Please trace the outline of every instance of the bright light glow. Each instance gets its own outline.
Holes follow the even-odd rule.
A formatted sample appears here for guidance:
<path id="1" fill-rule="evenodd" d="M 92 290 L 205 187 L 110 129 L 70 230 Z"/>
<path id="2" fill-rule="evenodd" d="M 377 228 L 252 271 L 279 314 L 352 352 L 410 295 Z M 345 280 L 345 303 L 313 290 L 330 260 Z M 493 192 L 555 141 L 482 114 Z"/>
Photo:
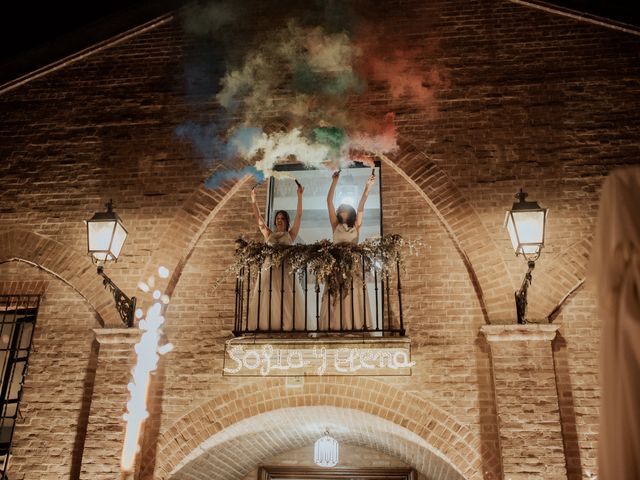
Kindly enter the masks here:
<path id="1" fill-rule="evenodd" d="M 314 451 L 314 463 L 319 466 L 324 467 L 334 467 L 339 462 L 339 445 L 337 440 L 329 435 L 328 430 L 324 435 L 315 442 Z"/>
<path id="2" fill-rule="evenodd" d="M 161 290 L 155 290 L 152 295 L 155 300 L 157 300 L 161 298 L 162 294 L 160 291 Z"/>
<path id="3" fill-rule="evenodd" d="M 537 254 L 544 242 L 544 228 L 546 211 L 541 210 L 537 211 L 511 211 L 507 213 L 506 225 L 514 251 L 518 254 Z"/>
<path id="4" fill-rule="evenodd" d="M 141 308 L 137 308 L 139 309 L 136 309 L 135 314 L 136 318 L 141 319 L 143 317 L 144 313 L 142 309 Z"/>
<path id="5" fill-rule="evenodd" d="M 339 185 L 336 190 L 336 206 L 340 205 L 345 204 L 349 205 L 355 209 L 357 205 L 358 189 L 356 185 Z"/>
<path id="6" fill-rule="evenodd" d="M 161 278 L 168 278 L 169 276 L 169 271 L 166 267 L 162 266 L 161 265 L 158 269 L 158 274 L 160 277 Z"/>
<path id="7" fill-rule="evenodd" d="M 136 454 L 139 450 L 139 442 L 142 425 L 144 421 L 148 416 L 147 403 L 150 375 L 157 367 L 159 356 L 170 352 L 174 346 L 170 343 L 160 346 L 159 342 L 162 336 L 162 329 L 165 319 L 162 315 L 163 304 L 157 301 L 146 311 L 146 317 L 139 320 L 138 327 L 142 334 L 140 340 L 134 347 L 137 357 L 137 361 L 132 371 L 132 379 L 127 387 L 130 393 L 130 398 L 126 406 L 126 412 L 123 417 L 126 422 L 124 441 L 121 460 L 121 469 L 126 472 L 131 472 L 134 468 Z M 158 299 L 161 295 L 158 290 Z"/>
<path id="8" fill-rule="evenodd" d="M 105 252 L 110 250 L 112 236 L 116 222 L 114 221 L 93 221 L 88 223 L 88 239 L 89 243 L 88 246 L 90 251 L 98 251 Z M 94 253 L 94 257 L 100 260 L 105 260 L 108 253 Z"/>
<path id="9" fill-rule="evenodd" d="M 144 282 L 139 282 L 138 284 L 138 288 L 142 291 L 146 293 L 150 292 L 150 288 L 148 284 Z"/>
<path id="10" fill-rule="evenodd" d="M 119 222 L 114 219 L 112 220 L 89 220 L 87 223 L 88 245 L 88 250 L 96 260 L 102 261 L 111 260 L 117 260 L 127 236 L 127 232 Z"/>

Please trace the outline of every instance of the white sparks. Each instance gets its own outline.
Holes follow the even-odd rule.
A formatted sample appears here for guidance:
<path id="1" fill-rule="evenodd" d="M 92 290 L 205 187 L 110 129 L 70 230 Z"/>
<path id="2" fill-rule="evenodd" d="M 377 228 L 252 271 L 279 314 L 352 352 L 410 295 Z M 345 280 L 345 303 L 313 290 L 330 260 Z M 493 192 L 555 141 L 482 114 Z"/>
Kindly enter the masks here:
<path id="1" fill-rule="evenodd" d="M 130 394 L 130 398 L 126 405 L 126 412 L 123 417 L 126 422 L 125 435 L 121 460 L 121 469 L 126 472 L 131 472 L 134 468 L 136 455 L 139 450 L 139 442 L 142 425 L 144 421 L 149 415 L 147 408 L 147 402 L 150 374 L 156 370 L 160 355 L 164 355 L 173 349 L 173 345 L 169 343 L 162 345 L 158 345 L 162 335 L 162 326 L 166 320 L 162 314 L 162 308 L 168 302 L 168 296 L 164 295 L 167 299 L 166 303 L 157 301 L 148 309 L 145 318 L 142 318 L 142 310 L 138 309 L 135 314 L 139 319 L 138 327 L 142 334 L 139 341 L 134 347 L 137 357 L 137 361 L 132 371 L 132 381 L 126 386 Z M 160 290 L 153 291 L 153 297 L 157 300 L 162 296 Z M 146 286 L 148 292 L 148 285 L 141 283 Z"/>

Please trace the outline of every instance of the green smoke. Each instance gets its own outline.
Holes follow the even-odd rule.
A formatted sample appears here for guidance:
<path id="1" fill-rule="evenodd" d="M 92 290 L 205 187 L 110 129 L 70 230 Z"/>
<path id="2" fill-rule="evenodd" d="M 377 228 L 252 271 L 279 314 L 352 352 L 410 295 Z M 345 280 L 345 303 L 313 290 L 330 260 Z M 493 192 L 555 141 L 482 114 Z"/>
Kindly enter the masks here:
<path id="1" fill-rule="evenodd" d="M 325 146 L 329 148 L 330 156 L 336 158 L 340 156 L 343 147 L 347 141 L 347 135 L 344 129 L 333 126 L 328 127 L 318 127 L 313 129 L 311 136 L 314 142 Z"/>

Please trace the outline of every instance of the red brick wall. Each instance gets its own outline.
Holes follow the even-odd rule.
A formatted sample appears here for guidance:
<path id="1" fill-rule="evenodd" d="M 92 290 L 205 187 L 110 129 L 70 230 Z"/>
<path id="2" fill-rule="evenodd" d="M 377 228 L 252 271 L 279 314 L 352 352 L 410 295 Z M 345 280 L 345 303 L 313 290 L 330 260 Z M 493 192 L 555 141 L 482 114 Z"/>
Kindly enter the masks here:
<path id="1" fill-rule="evenodd" d="M 509 325 L 509 329 L 499 325 L 484 327 L 491 349 L 491 356 L 493 367 L 496 404 L 498 417 L 504 476 L 515 480 L 527 480 L 566 479 L 567 475 L 555 370 L 551 346 L 551 342 L 556 335 L 555 325 Z M 551 332 L 540 331 L 541 327 L 551 327 Z"/>
<path id="2" fill-rule="evenodd" d="M 426 202 L 397 173 L 383 168 L 384 232 L 401 232 L 407 239 L 420 240 L 423 244 L 418 255 L 406 258 L 406 271 L 403 277 L 403 302 L 408 323 L 408 333 L 412 339 L 412 354 L 418 365 L 412 377 L 397 377 L 383 380 L 435 403 L 473 431 L 489 464 L 485 467 L 489 471 L 496 467 L 489 458 L 497 453 L 496 425 L 491 386 L 491 370 L 487 348 L 478 334 L 483 318 L 464 266 L 449 237 L 433 213 L 426 208 Z M 255 237 L 258 233 L 250 215 L 249 190 L 251 184 L 247 184 L 231 198 L 224 209 L 209 226 L 185 267 L 167 312 L 167 335 L 176 347 L 167 360 L 162 373 L 155 377 L 164 399 L 161 408 L 161 426 L 152 426 L 151 431 L 164 431 L 180 417 L 195 408 L 205 399 L 215 398 L 223 392 L 240 384 L 252 384 L 260 380 L 222 377 L 223 341 L 228 338 L 233 327 L 234 278 L 227 278 L 212 294 L 212 285 L 219 280 L 230 263 L 236 237 L 243 232 Z"/>
<path id="3" fill-rule="evenodd" d="M 93 386 L 97 349 L 91 329 L 98 326 L 94 313 L 88 304 L 66 284 L 50 275 L 24 263 L 11 262 L 0 264 L 0 279 L 34 284 L 38 282 L 47 285 L 41 300 L 26 380 L 20 405 L 20 416 L 15 430 L 10 467 L 11 478 L 25 479 L 76 478 L 79 471 L 86 425 Z M 30 293 L 29 285 L 18 286 L 18 290 L 0 290 L 0 294 Z"/>
<path id="4" fill-rule="evenodd" d="M 436 96 L 437 115 L 393 99 L 383 89 L 374 91 L 360 107 L 373 116 L 394 110 L 402 139 L 428 155 L 443 180 L 440 197 L 431 199 L 435 213 L 423 197 L 435 187 L 426 180 L 421 194 L 390 168 L 384 168 L 385 231 L 421 239 L 428 247 L 421 257 L 408 259 L 404 284 L 406 316 L 417 366 L 413 377 L 389 382 L 443 408 L 472 432 L 474 446 L 487 460 L 498 447 L 489 349 L 477 330 L 487 319 L 508 323 L 509 305 L 501 303 L 519 283 L 525 266 L 514 257 L 501 221 L 519 186 L 550 210 L 547 243 L 530 291 L 530 318 L 543 319 L 583 275 L 602 179 L 614 166 L 638 162 L 640 151 L 640 65 L 636 60 L 640 37 L 503 1 L 464 2 L 440 0 L 429 3 L 409 1 L 379 3 L 379 13 L 395 36 L 407 38 L 425 51 L 424 66 L 439 64 L 449 80 Z M 109 275 L 128 293 L 161 256 L 181 258 L 185 250 L 172 241 L 182 234 L 191 239 L 197 227 L 176 223 L 177 230 L 167 230 L 206 174 L 188 144 L 174 138 L 173 128 L 186 120 L 207 117 L 214 107 L 207 101 L 195 107 L 185 101 L 182 63 L 188 43 L 176 22 L 169 22 L 0 95 L 0 230 L 20 228 L 54 239 L 80 258 L 86 245 L 83 221 L 111 197 L 130 232 L 122 261 L 109 267 Z M 45 471 L 67 476 L 77 459 L 71 452 L 83 439 L 73 422 L 89 402 L 82 393 L 89 368 L 97 305 L 103 300 L 85 300 L 58 280 L 23 264 L 0 264 L 0 282 L 48 277 L 52 283 L 43 303 L 36 339 L 47 339 L 33 359 L 24 397 L 25 422 L 16 432 L 14 475 L 46 479 Z M 234 195 L 206 229 L 178 280 L 169 311 L 167 333 L 177 349 L 162 361 L 154 393 L 154 422 L 147 428 L 149 444 L 190 408 L 243 382 L 221 377 L 222 340 L 229 336 L 233 303 L 229 281 L 214 296 L 209 290 L 227 264 L 234 237 L 251 229 L 246 186 Z M 556 318 L 562 337 L 554 343 L 554 360 L 569 478 L 594 469 L 598 398 L 596 358 L 598 331 L 591 292 L 579 289 Z M 406 160 L 401 151 L 395 159 L 411 178 L 421 159 Z M 64 278 L 83 274 L 80 260 L 56 273 Z M 200 204 L 185 210 L 197 219 L 207 216 Z M 484 294 L 490 315 L 483 314 L 477 292 Z M 59 456 L 38 457 L 34 452 L 59 452 Z M 10 246 L 0 242 L 0 260 Z M 64 408 L 72 421 L 59 422 Z M 52 389 L 63 402 L 50 401 Z M 483 465 L 490 473 L 496 464 Z M 69 317 L 83 319 L 70 325 Z"/>
<path id="5" fill-rule="evenodd" d="M 600 324 L 597 317 L 594 293 L 586 286 L 570 299 L 557 320 L 562 326 L 554 343 L 554 357 L 556 372 L 558 393 L 569 479 L 574 480 L 580 479 L 588 472 L 597 473 L 597 452 L 599 393 L 598 379 L 599 369 L 599 350 Z"/>

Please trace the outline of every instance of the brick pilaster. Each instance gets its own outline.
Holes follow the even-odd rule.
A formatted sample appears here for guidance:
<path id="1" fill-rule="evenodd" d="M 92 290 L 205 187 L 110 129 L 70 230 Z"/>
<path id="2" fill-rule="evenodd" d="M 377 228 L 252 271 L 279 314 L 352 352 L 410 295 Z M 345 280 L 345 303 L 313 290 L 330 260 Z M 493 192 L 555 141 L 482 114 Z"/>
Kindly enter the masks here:
<path id="1" fill-rule="evenodd" d="M 125 423 L 123 417 L 129 396 L 127 386 L 135 360 L 134 344 L 138 342 L 141 332 L 137 329 L 104 328 L 94 330 L 100 348 L 93 395 L 88 424 L 80 478 L 88 480 L 95 480 L 120 478 L 120 459 L 124 436 Z"/>
<path id="2" fill-rule="evenodd" d="M 490 344 L 503 467 L 505 480 L 544 480 L 563 479 L 567 477 L 552 348 L 551 344 L 559 326 L 551 324 L 529 324 L 525 325 L 486 325 L 480 328 Z"/>

